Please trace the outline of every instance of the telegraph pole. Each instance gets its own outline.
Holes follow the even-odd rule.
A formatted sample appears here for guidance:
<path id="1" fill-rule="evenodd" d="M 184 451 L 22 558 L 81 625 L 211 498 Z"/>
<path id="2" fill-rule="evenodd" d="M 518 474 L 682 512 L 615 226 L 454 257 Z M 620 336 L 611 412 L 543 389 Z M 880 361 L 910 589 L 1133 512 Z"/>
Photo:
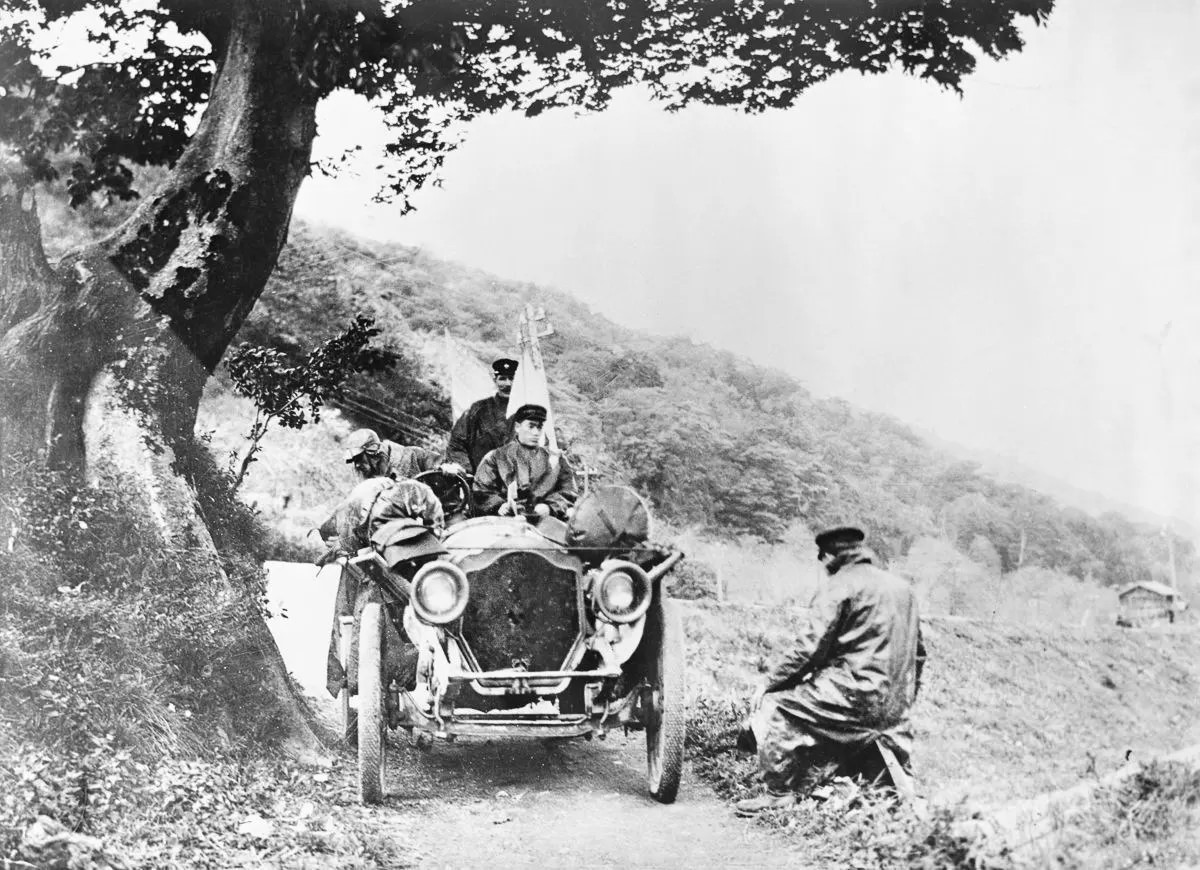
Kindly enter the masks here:
<path id="1" fill-rule="evenodd" d="M 527 303 L 519 319 L 518 344 L 523 350 L 528 345 L 531 358 L 536 368 L 544 370 L 544 366 L 540 350 L 539 339 L 554 334 L 555 330 L 546 317 L 544 307 L 540 306 L 536 308 L 531 304 Z"/>
<path id="2" fill-rule="evenodd" d="M 533 379 L 544 392 L 548 415 L 545 432 L 548 446 L 554 456 L 558 456 L 558 447 L 555 429 L 555 418 L 549 404 L 549 388 L 543 359 L 540 350 L 539 339 L 554 334 L 555 330 L 546 317 L 543 306 L 534 307 L 531 303 L 527 303 L 520 317 L 518 334 L 517 338 L 521 353 L 521 364 L 517 374 L 518 379 L 524 378 Z"/>

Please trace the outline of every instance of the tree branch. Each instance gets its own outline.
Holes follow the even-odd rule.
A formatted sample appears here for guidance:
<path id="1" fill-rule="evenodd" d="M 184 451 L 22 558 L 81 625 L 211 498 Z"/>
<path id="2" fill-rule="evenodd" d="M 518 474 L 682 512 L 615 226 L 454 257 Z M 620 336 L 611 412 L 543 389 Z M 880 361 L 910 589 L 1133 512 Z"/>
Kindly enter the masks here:
<path id="1" fill-rule="evenodd" d="M 159 7 L 176 25 L 182 34 L 198 33 L 210 43 L 214 60 L 219 60 L 224 53 L 232 24 L 236 4 L 242 0 L 159 0 Z"/>

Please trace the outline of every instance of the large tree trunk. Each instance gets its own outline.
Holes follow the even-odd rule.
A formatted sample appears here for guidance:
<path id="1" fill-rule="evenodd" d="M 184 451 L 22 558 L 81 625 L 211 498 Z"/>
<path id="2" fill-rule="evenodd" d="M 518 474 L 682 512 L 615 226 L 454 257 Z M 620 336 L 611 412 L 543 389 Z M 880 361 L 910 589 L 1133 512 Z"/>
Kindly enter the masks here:
<path id="1" fill-rule="evenodd" d="M 46 263 L 32 194 L 10 185 L 0 196 L 0 462 L 17 452 L 36 452 L 49 464 L 75 466 L 92 480 L 118 478 L 135 491 L 162 538 L 146 546 L 183 546 L 217 566 L 216 554 L 175 449 L 191 440 L 202 388 L 262 290 L 284 243 L 296 194 L 309 169 L 316 99 L 296 67 L 302 40 L 294 4 L 280 0 L 230 4 L 228 26 L 212 32 L 219 64 L 208 106 L 195 135 L 166 182 L 108 238 L 66 257 L 53 269 Z M 288 705 L 293 714 L 293 751 L 303 756 L 319 748 L 287 689 L 286 675 L 266 626 L 262 626 L 260 663 L 280 690 L 273 702 Z"/>

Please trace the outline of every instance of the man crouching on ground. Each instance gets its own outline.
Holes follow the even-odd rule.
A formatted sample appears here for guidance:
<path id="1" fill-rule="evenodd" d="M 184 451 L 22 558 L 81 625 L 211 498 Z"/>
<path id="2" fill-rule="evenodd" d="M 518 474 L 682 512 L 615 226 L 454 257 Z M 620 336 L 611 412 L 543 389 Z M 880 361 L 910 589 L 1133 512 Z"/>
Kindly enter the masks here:
<path id="1" fill-rule="evenodd" d="M 912 740 L 909 710 L 917 694 L 924 657 L 917 603 L 910 582 L 875 566 L 875 557 L 863 544 L 866 535 L 858 528 L 840 527 L 816 535 L 817 553 L 828 575 L 816 596 L 809 616 L 800 624 L 796 645 L 771 667 L 751 703 L 749 725 L 756 739 L 760 772 L 768 790 L 764 796 L 738 801 L 737 814 L 747 816 L 792 805 L 816 785 L 818 778 L 831 772 L 886 782 L 906 777 Z"/>

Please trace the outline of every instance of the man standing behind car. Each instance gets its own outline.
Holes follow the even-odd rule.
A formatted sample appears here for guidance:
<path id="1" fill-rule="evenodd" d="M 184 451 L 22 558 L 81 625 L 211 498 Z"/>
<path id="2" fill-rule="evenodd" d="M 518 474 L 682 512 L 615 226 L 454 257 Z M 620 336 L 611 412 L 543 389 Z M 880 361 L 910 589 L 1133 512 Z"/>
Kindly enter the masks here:
<path id="1" fill-rule="evenodd" d="M 481 514 L 498 514 L 502 516 L 529 514 L 538 517 L 553 516 L 564 519 L 576 496 L 574 474 L 564 458 L 552 455 L 542 444 L 543 428 L 547 418 L 547 408 L 534 404 L 525 404 L 512 415 L 516 440 L 490 452 L 484 457 L 476 471 L 473 493 L 477 511 Z"/>
<path id="2" fill-rule="evenodd" d="M 492 363 L 492 378 L 497 390 L 494 395 L 477 401 L 468 408 L 453 425 L 447 451 L 447 465 L 456 464 L 458 469 L 448 467 L 444 469 L 453 473 L 475 473 L 479 464 L 487 453 L 506 444 L 511 439 L 512 431 L 507 416 L 509 398 L 518 364 L 516 360 L 501 357 Z"/>
<path id="3" fill-rule="evenodd" d="M 874 565 L 874 554 L 863 545 L 865 534 L 856 527 L 837 527 L 817 534 L 818 556 L 829 578 L 822 583 L 808 617 L 799 624 L 796 644 L 773 664 L 752 702 L 749 726 L 756 740 L 760 772 L 768 790 L 765 796 L 738 801 L 737 813 L 746 816 L 793 805 L 823 771 L 881 779 L 889 777 L 898 788 L 906 788 L 912 737 L 909 710 L 917 694 L 924 658 L 917 604 L 911 583 Z"/>
<path id="4" fill-rule="evenodd" d="M 381 438 L 373 429 L 358 429 L 351 433 L 346 442 L 345 461 L 352 464 L 359 477 L 365 480 L 376 477 L 389 477 L 396 481 L 414 478 L 420 473 L 437 469 L 441 458 L 437 453 L 420 447 L 403 445 Z"/>

